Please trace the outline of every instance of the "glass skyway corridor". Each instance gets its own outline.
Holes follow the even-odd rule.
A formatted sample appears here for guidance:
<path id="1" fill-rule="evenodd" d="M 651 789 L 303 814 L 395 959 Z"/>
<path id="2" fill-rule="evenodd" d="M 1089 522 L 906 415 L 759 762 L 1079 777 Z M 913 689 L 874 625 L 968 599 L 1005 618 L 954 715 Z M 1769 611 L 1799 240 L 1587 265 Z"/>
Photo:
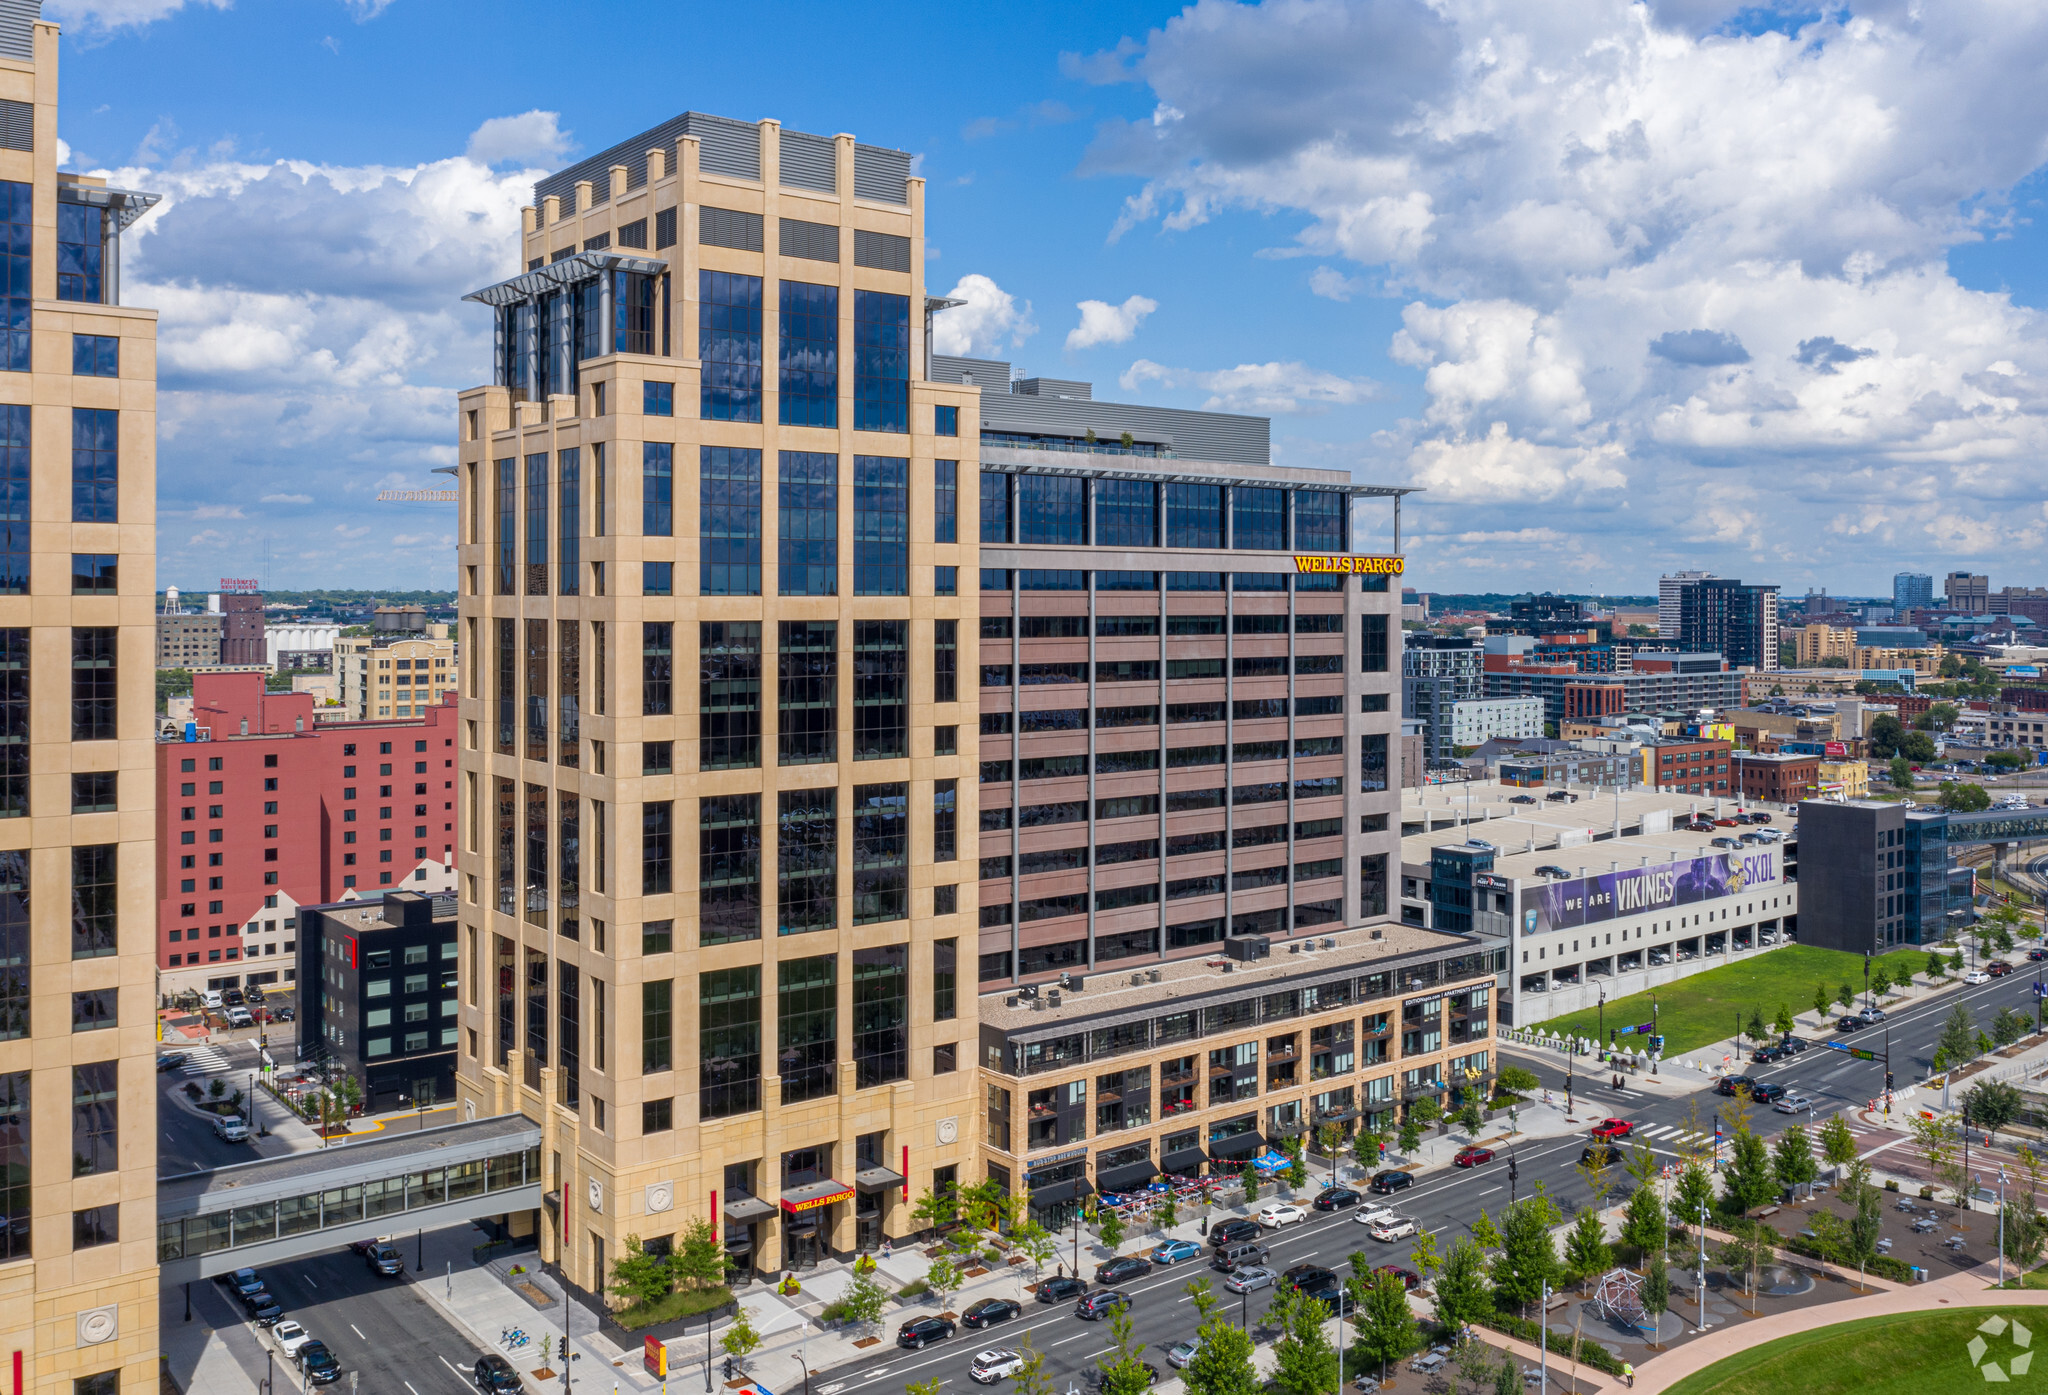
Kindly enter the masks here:
<path id="1" fill-rule="evenodd" d="M 163 1179 L 159 1185 L 158 1253 L 164 1283 L 184 1281 L 308 1254 L 379 1235 L 444 1226 L 463 1219 L 539 1208 L 542 1189 L 539 1125 L 521 1115 L 509 1115 L 265 1159 Z"/>

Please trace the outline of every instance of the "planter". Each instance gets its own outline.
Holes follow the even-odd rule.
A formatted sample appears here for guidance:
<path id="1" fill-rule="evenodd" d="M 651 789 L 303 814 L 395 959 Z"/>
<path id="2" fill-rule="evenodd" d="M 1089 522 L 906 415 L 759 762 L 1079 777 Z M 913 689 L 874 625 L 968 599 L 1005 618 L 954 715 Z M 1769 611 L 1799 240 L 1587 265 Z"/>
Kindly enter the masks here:
<path id="1" fill-rule="evenodd" d="M 852 1343 L 856 1348 L 863 1349 L 880 1344 L 880 1337 L 871 1337 L 858 1338 Z"/>
<path id="2" fill-rule="evenodd" d="M 971 1279 L 984 1276 L 989 1272 L 987 1268 L 978 1266 L 964 1271 L 964 1277 Z"/>

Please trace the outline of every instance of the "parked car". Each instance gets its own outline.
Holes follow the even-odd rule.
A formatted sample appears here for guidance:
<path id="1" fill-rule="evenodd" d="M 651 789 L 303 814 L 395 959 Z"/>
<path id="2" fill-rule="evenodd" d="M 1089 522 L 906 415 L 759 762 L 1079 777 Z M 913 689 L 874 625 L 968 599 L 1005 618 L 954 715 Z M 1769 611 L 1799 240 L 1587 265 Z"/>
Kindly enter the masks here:
<path id="1" fill-rule="evenodd" d="M 896 1343 L 901 1348 L 919 1350 L 931 1342 L 950 1338 L 955 1332 L 954 1323 L 940 1316 L 927 1316 L 906 1321 L 899 1327 Z"/>
<path id="2" fill-rule="evenodd" d="M 1223 1278 L 1223 1286 L 1231 1292 L 1240 1294 L 1272 1285 L 1276 1279 L 1275 1271 L 1261 1265 L 1241 1265 Z"/>
<path id="3" fill-rule="evenodd" d="M 1393 1170 L 1387 1170 L 1376 1174 L 1370 1183 L 1371 1191 L 1382 1194 L 1390 1194 L 1414 1185 L 1414 1177 L 1409 1173 Z"/>
<path id="4" fill-rule="evenodd" d="M 1321 1211 L 1333 1211 L 1347 1208 L 1357 1205 L 1362 1199 L 1359 1192 L 1343 1187 L 1333 1187 L 1326 1189 L 1315 1198 L 1312 1204 L 1314 1209 Z"/>
<path id="5" fill-rule="evenodd" d="M 1124 1256 L 1107 1261 L 1097 1267 L 1093 1278 L 1097 1284 L 1114 1285 L 1133 1280 L 1151 1272 L 1153 1266 L 1149 1260 L 1141 1256 Z"/>
<path id="6" fill-rule="evenodd" d="M 1787 1092 L 1787 1086 L 1775 1083 L 1759 1083 L 1751 1092 L 1752 1099 L 1759 1104 L 1770 1104 L 1784 1097 Z"/>
<path id="7" fill-rule="evenodd" d="M 1776 1045 L 1765 1045 L 1756 1049 L 1751 1058 L 1751 1063 L 1761 1065 L 1774 1063 L 1782 1058 L 1785 1053 L 1783 1047 Z"/>
<path id="8" fill-rule="evenodd" d="M 1307 1212 L 1299 1206 L 1289 1203 L 1268 1203 L 1257 1214 L 1258 1223 L 1263 1227 L 1273 1229 L 1303 1221 L 1307 1218 Z"/>
<path id="9" fill-rule="evenodd" d="M 1721 1078 L 1716 1087 L 1717 1093 L 1724 1096 L 1733 1096 L 1740 1092 L 1745 1092 L 1753 1089 L 1756 1083 L 1754 1079 L 1745 1075 L 1729 1075 Z"/>
<path id="10" fill-rule="evenodd" d="M 1038 1303 L 1053 1304 L 1087 1293 L 1086 1282 L 1076 1277 L 1063 1275 L 1042 1280 L 1034 1290 Z"/>
<path id="11" fill-rule="evenodd" d="M 378 1244 L 365 1253 L 366 1264 L 373 1272 L 386 1277 L 403 1276 L 405 1269 L 403 1257 L 394 1245 Z"/>
<path id="12" fill-rule="evenodd" d="M 300 1346 L 295 1356 L 295 1362 L 313 1383 L 324 1385 L 339 1380 L 342 1372 L 339 1362 L 328 1347 L 322 1341 L 310 1340 Z"/>
<path id="13" fill-rule="evenodd" d="M 1212 1226 L 1208 1232 L 1208 1243 L 1213 1248 L 1221 1248 L 1231 1244 L 1257 1240 L 1262 1231 L 1256 1222 L 1248 1218 L 1234 1218 Z"/>
<path id="14" fill-rule="evenodd" d="M 1711 821 L 1716 827 L 1739 827 L 1738 819 L 1730 817 L 1725 817 Z"/>
<path id="15" fill-rule="evenodd" d="M 2028 949 L 2026 956 L 2027 962 L 2039 962 L 2048 961 L 2048 948 L 2037 948 Z"/>
<path id="16" fill-rule="evenodd" d="M 252 1320 L 262 1327 L 270 1327 L 282 1319 L 284 1315 L 281 1305 L 268 1292 L 261 1292 L 245 1300 L 245 1306 Z"/>
<path id="17" fill-rule="evenodd" d="M 1984 966 L 1986 970 L 1993 978 L 2006 976 L 2012 974 L 2015 970 L 2015 966 L 1999 959 L 1988 963 Z"/>
<path id="18" fill-rule="evenodd" d="M 1779 1044 L 1779 1048 L 1784 1055 L 1791 1056 L 1801 1054 L 1807 1051 L 1811 1044 L 1803 1038 L 1791 1035 L 1786 1035 Z"/>
<path id="19" fill-rule="evenodd" d="M 1619 1139 L 1629 1137 L 1633 1131 L 1633 1125 L 1628 1121 L 1610 1116 L 1592 1127 L 1591 1132 L 1592 1137 L 1600 1139 Z"/>
<path id="20" fill-rule="evenodd" d="M 246 1123 L 240 1117 L 230 1116 L 214 1116 L 213 1129 L 217 1137 L 226 1142 L 235 1143 L 247 1141 L 251 1135 Z"/>
<path id="21" fill-rule="evenodd" d="M 1981 985 L 1991 982 L 1991 976 L 1983 970 L 1971 970 L 1963 975 L 1963 983 L 1970 985 Z"/>
<path id="22" fill-rule="evenodd" d="M 1324 1303 L 1331 1315 L 1341 1317 L 1348 1316 L 1355 1306 L 1350 1300 L 1342 1284 L 1333 1274 L 1328 1279 L 1300 1287 L 1302 1296 Z"/>
<path id="23" fill-rule="evenodd" d="M 160 1073 L 179 1069 L 183 1067 L 187 1059 L 185 1053 L 177 1052 L 159 1054 L 157 1058 L 156 1069 Z"/>
<path id="24" fill-rule="evenodd" d="M 1838 1033 L 1849 1033 L 1861 1030 L 1869 1024 L 1859 1016 L 1845 1016 L 1837 1020 L 1835 1026 Z M 1981 977 L 1978 981 L 1989 982 L 1988 977 Z"/>
<path id="25" fill-rule="evenodd" d="M 241 990 L 236 988 L 228 988 L 223 995 L 223 1004 L 228 1007 L 242 1006 L 246 1001 Z"/>
<path id="26" fill-rule="evenodd" d="M 1482 1165 L 1493 1160 L 1495 1156 L 1494 1150 L 1488 1148 L 1472 1146 L 1460 1150 L 1453 1158 L 1455 1167 L 1470 1168 Z"/>
<path id="27" fill-rule="evenodd" d="M 1880 1023 L 1886 1020 L 1886 1014 L 1882 1009 L 1874 1006 L 1866 1006 L 1858 1011 L 1857 1016 L 1867 1023 L 1873 1024 Z M 2005 971 L 2010 972 L 2009 964 Z"/>
<path id="28" fill-rule="evenodd" d="M 1388 1264 L 1374 1267 L 1374 1273 L 1391 1275 L 1401 1280 L 1406 1290 L 1412 1291 L 1420 1285 L 1420 1276 L 1413 1271 L 1400 1266 Z"/>
<path id="29" fill-rule="evenodd" d="M 1535 875 L 1558 880 L 1564 880 L 1571 879 L 1573 874 L 1567 869 L 1561 866 L 1553 864 L 1547 864 L 1535 868 Z"/>
<path id="30" fill-rule="evenodd" d="M 991 1385 L 1006 1377 L 1015 1375 L 1023 1369 L 1024 1361 L 1019 1352 L 1005 1348 L 994 1348 L 978 1353 L 970 1363 L 969 1376 L 978 1384 Z"/>
<path id="31" fill-rule="evenodd" d="M 1697 819 L 1684 825 L 1687 831 L 1702 832 L 1711 832 L 1715 826 L 1710 820 Z"/>
<path id="32" fill-rule="evenodd" d="M 269 1010 L 270 1020 L 277 1022 L 293 1022 L 295 1018 L 295 1007 L 288 1003 Z"/>
<path id="33" fill-rule="evenodd" d="M 1415 1235 L 1418 1228 L 1412 1219 L 1396 1217 L 1380 1222 L 1369 1229 L 1369 1233 L 1373 1239 L 1383 1242 L 1390 1242 Z"/>
<path id="34" fill-rule="evenodd" d="M 473 1381 L 479 1390 L 491 1395 L 522 1395 L 524 1388 L 518 1373 L 504 1356 L 493 1353 L 479 1358 L 473 1366 Z"/>
<path id="35" fill-rule="evenodd" d="M 962 1325 L 970 1329 L 980 1329 L 1015 1318 L 1022 1313 L 1021 1304 L 1011 1300 L 996 1298 L 980 1300 L 966 1308 L 961 1315 Z"/>
<path id="36" fill-rule="evenodd" d="M 300 1345 L 311 1339 L 309 1333 L 295 1320 L 286 1319 L 274 1325 L 271 1330 L 271 1337 L 278 1350 L 287 1357 L 294 1355 Z"/>
<path id="37" fill-rule="evenodd" d="M 1720 836 L 1712 839 L 1710 845 L 1717 848 L 1728 849 L 1739 849 L 1743 844 L 1736 837 Z"/>
<path id="38" fill-rule="evenodd" d="M 1532 805 L 1538 802 L 1536 798 L 1528 795 L 1517 795 L 1509 798 L 1507 802 L 1514 804 L 1523 804 Z"/>
<path id="39" fill-rule="evenodd" d="M 1766 812 L 1757 811 L 1749 813 L 1748 818 L 1752 824 L 1768 824 L 1772 822 L 1772 815 Z"/>
<path id="40" fill-rule="evenodd" d="M 267 1287 L 255 1271 L 249 1267 L 233 1271 L 225 1280 L 238 1297 L 259 1291 Z"/>
<path id="41" fill-rule="evenodd" d="M 1199 1352 L 1199 1337 L 1185 1340 L 1176 1343 L 1167 1349 L 1166 1356 L 1169 1365 L 1177 1369 L 1185 1369 Z"/>
<path id="42" fill-rule="evenodd" d="M 220 992 L 213 990 L 206 990 L 201 993 L 201 1003 L 204 1008 L 218 1010 L 223 1006 L 223 1000 Z"/>
<path id="43" fill-rule="evenodd" d="M 1155 1247 L 1148 1257 L 1155 1266 L 1165 1266 L 1199 1257 L 1203 1251 L 1200 1245 L 1186 1240 L 1168 1240 Z"/>
<path id="44" fill-rule="evenodd" d="M 1774 1111 L 1789 1114 L 1807 1113 L 1812 1107 L 1812 1102 L 1805 1096 L 1794 1093 L 1786 1093 L 1772 1103 Z"/>
<path id="45" fill-rule="evenodd" d="M 1118 1290 L 1098 1290 L 1083 1296 L 1077 1303 L 1074 1310 L 1075 1316 L 1085 1320 L 1100 1320 L 1117 1311 L 1128 1309 L 1131 1301 L 1128 1295 Z"/>

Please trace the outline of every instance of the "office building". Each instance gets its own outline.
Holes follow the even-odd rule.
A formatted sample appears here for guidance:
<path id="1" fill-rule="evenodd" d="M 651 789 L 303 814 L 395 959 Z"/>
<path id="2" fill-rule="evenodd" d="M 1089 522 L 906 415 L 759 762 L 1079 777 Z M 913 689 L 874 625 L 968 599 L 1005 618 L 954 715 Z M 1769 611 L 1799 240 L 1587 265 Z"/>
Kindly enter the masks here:
<path id="1" fill-rule="evenodd" d="M 394 890 L 447 891 L 454 887 L 456 710 L 449 702 L 423 710 L 416 719 L 363 723 L 316 723 L 313 694 L 266 692 L 263 672 L 195 675 L 191 726 L 178 725 L 156 745 L 157 845 L 157 980 L 160 993 L 292 984 L 299 908 Z"/>
<path id="2" fill-rule="evenodd" d="M 1893 584 L 1893 609 L 1902 619 L 1910 609 L 1931 607 L 1933 603 L 1933 579 L 1931 575 L 1914 572 L 1895 573 Z"/>
<path id="3" fill-rule="evenodd" d="M 1646 737 L 1641 749 L 1642 769 L 1641 783 L 1662 793 L 1723 797 L 1731 794 L 1731 763 L 1733 741 L 1680 736 Z"/>
<path id="4" fill-rule="evenodd" d="M 455 1065 L 459 1032 L 456 898 L 452 891 L 434 895 L 406 889 L 379 898 L 300 907 L 297 963 L 299 1040 L 317 1049 L 317 1058 L 350 1074 L 362 1085 L 365 1107 L 375 1110 L 448 1102 L 455 1097 Z"/>
<path id="5" fill-rule="evenodd" d="M 1746 585 L 1736 580 L 1712 578 L 1688 583 L 1679 593 L 1679 643 L 1693 651 L 1712 651 L 1724 656 L 1732 668 L 1771 671 L 1780 668 L 1777 585 Z"/>
<path id="6" fill-rule="evenodd" d="M 1631 671 L 1596 676 L 1583 675 L 1570 665 L 1511 665 L 1483 672 L 1484 695 L 1489 698 L 1536 696 L 1543 701 L 1546 722 L 1581 720 L 1641 711 L 1697 713 L 1740 705 L 1743 675 L 1732 671 L 1719 654 L 1672 653 L 1635 657 Z"/>
<path id="7" fill-rule="evenodd" d="M 0 716 L 0 954 L 10 966 L 0 998 L 0 1147 L 5 1175 L 0 1232 L 0 1348 L 18 1354 L 11 1386 L 27 1395 L 141 1395 L 158 1390 L 154 973 L 148 924 L 155 818 L 147 766 L 154 725 L 156 312 L 121 304 L 121 235 L 157 198 L 58 169 L 59 32 L 31 1 L 0 7 L 0 208 L 10 225 L 0 344 L 0 463 L 8 512 L 0 527 L 0 648 L 10 678 Z"/>
<path id="8" fill-rule="evenodd" d="M 162 669 L 193 669 L 218 666 L 221 662 L 223 616 L 217 613 L 186 614 L 182 613 L 160 613 L 155 616 L 155 667 Z"/>
<path id="9" fill-rule="evenodd" d="M 1732 772 L 1735 784 L 1734 792 L 1740 799 L 1780 804 L 1792 804 L 1813 797 L 1818 791 L 1820 757 L 1813 754 L 1774 752 L 1737 751 L 1732 758 Z"/>
<path id="10" fill-rule="evenodd" d="M 1989 613 L 1989 600 L 1990 592 L 1988 576 L 1964 571 L 1948 573 L 1945 579 L 1945 605 L 1947 609 L 1964 614 L 1977 615 Z"/>
<path id="11" fill-rule="evenodd" d="M 223 665 L 240 667 L 269 664 L 264 630 L 264 617 L 261 595 L 250 592 L 227 592 L 220 597 L 222 621 L 221 660 Z"/>
<path id="12" fill-rule="evenodd" d="M 1518 698 L 1474 698 L 1455 703 L 1451 715 L 1451 746 L 1453 751 L 1478 745 L 1496 738 L 1515 740 L 1542 737 L 1544 730 L 1543 704 L 1537 697 Z"/>
<path id="13" fill-rule="evenodd" d="M 1682 571 L 1660 577 L 1657 626 L 1659 638 L 1676 642 L 1681 636 L 1681 598 L 1684 590 L 1695 582 L 1712 578 L 1713 574 L 1703 571 Z"/>
<path id="14" fill-rule="evenodd" d="M 1420 721 L 1425 761 L 1436 764 L 1450 760 L 1457 741 L 1453 730 L 1455 713 L 1459 704 L 1479 699 L 1482 693 L 1481 669 L 1483 653 L 1477 640 L 1410 632 L 1402 634 L 1402 716 Z"/>
<path id="15" fill-rule="evenodd" d="M 458 648 L 446 625 L 436 623 L 423 635 L 383 634 L 338 637 L 334 645 L 336 675 L 339 680 L 341 706 L 348 719 L 359 721 L 407 718 L 421 715 L 457 691 L 459 668 Z"/>

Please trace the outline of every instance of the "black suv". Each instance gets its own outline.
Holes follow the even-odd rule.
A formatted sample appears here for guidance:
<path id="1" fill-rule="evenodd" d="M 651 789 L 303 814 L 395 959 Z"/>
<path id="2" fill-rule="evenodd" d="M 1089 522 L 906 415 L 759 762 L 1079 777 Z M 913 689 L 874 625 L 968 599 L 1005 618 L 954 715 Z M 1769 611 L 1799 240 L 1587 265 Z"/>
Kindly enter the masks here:
<path id="1" fill-rule="evenodd" d="M 473 1380 L 478 1389 L 492 1395 L 523 1395 L 523 1385 L 518 1374 L 504 1356 L 489 1354 L 477 1359 L 473 1369 Z"/>
<path id="2" fill-rule="evenodd" d="M 1413 1185 L 1415 1180 L 1412 1174 L 1393 1170 L 1387 1170 L 1376 1174 L 1371 1181 L 1370 1188 L 1375 1193 L 1390 1194 Z"/>
<path id="3" fill-rule="evenodd" d="M 1211 1248 L 1221 1248 L 1230 1244 L 1256 1240 L 1263 1234 L 1257 1222 L 1245 1217 L 1225 1221 L 1212 1226 L 1206 1235 Z"/>
<path id="4" fill-rule="evenodd" d="M 896 1341 L 899 1348 L 920 1349 L 930 1342 L 952 1337 L 955 1330 L 954 1324 L 945 1318 L 933 1316 L 916 1319 L 906 1322 L 900 1327 Z"/>
<path id="5" fill-rule="evenodd" d="M 1035 1291 L 1038 1302 L 1046 1304 L 1052 1304 L 1085 1294 L 1088 1288 L 1084 1280 L 1070 1276 L 1058 1276 L 1042 1280 L 1037 1286 Z"/>
<path id="6" fill-rule="evenodd" d="M 1279 1283 L 1299 1289 L 1306 1289 L 1336 1282 L 1335 1273 L 1322 1265 L 1306 1262 L 1289 1268 L 1281 1276 Z"/>
<path id="7" fill-rule="evenodd" d="M 1785 1085 L 1772 1083 L 1754 1085 L 1751 1094 L 1752 1099 L 1759 1104 L 1770 1104 L 1783 1097 L 1787 1093 Z"/>
<path id="8" fill-rule="evenodd" d="M 1778 1045 L 1781 1056 L 1791 1056 L 1803 1053 L 1809 1049 L 1810 1043 L 1804 1038 L 1788 1035 Z"/>
<path id="9" fill-rule="evenodd" d="M 1127 1294 L 1114 1290 L 1099 1290 L 1084 1296 L 1077 1301 L 1074 1311 L 1076 1316 L 1085 1320 L 1100 1320 L 1118 1311 L 1128 1309 L 1131 1301 Z"/>
<path id="10" fill-rule="evenodd" d="M 1620 1160 L 1620 1152 L 1612 1145 L 1605 1142 L 1597 1142 L 1582 1149 L 1580 1164 L 1600 1168 L 1611 1167 Z"/>
<path id="11" fill-rule="evenodd" d="M 1842 1016 L 1835 1024 L 1836 1030 L 1841 1033 L 1850 1033 L 1862 1030 L 1869 1024 L 1860 1016 Z"/>
<path id="12" fill-rule="evenodd" d="M 1753 1091 L 1757 1082 L 1751 1077 L 1740 1075 L 1723 1076 L 1716 1086 L 1716 1092 L 1723 1096 L 1734 1096 L 1740 1091 Z"/>

